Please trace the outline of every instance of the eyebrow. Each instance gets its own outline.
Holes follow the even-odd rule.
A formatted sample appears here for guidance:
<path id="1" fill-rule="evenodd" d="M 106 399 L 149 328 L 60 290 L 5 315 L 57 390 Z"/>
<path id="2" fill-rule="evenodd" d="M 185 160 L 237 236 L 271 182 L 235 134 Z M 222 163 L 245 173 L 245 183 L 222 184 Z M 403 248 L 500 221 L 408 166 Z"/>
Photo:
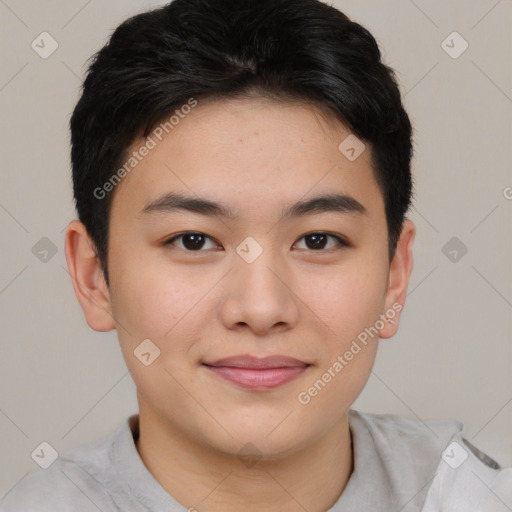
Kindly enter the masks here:
<path id="1" fill-rule="evenodd" d="M 143 214 L 170 213 L 182 210 L 212 217 L 224 218 L 234 221 L 240 219 L 237 211 L 221 203 L 198 197 L 190 197 L 175 193 L 170 193 L 148 203 L 141 212 Z M 367 210 L 361 203 L 351 196 L 342 194 L 325 194 L 306 200 L 301 200 L 283 209 L 279 221 L 295 217 L 301 217 L 318 213 L 334 212 L 346 214 L 366 214 Z"/>

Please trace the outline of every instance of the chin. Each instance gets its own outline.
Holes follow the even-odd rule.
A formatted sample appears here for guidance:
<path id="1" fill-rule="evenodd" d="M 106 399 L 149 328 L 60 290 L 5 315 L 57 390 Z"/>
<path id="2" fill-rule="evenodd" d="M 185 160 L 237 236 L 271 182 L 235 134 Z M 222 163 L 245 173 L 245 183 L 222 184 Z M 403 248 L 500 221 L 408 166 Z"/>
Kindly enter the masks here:
<path id="1" fill-rule="evenodd" d="M 303 425 L 295 424 L 284 425 L 285 421 L 281 424 L 283 417 L 278 422 L 272 421 L 263 421 L 261 417 L 249 418 L 245 421 L 230 425 L 225 424 L 226 429 L 231 433 L 233 437 L 223 436 L 223 439 L 211 440 L 207 443 L 225 453 L 239 457 L 253 455 L 262 460 L 275 460 L 289 456 L 314 442 L 314 436 L 310 435 Z"/>

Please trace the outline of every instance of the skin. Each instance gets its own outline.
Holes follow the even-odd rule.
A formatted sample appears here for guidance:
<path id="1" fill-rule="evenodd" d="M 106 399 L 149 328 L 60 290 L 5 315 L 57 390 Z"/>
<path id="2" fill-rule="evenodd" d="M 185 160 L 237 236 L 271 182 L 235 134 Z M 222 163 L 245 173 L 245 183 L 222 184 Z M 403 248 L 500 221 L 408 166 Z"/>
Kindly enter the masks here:
<path id="1" fill-rule="evenodd" d="M 66 256 L 75 291 L 90 328 L 99 331 L 117 330 L 124 357 L 138 390 L 140 433 L 137 449 L 146 466 L 160 484 L 183 505 L 201 511 L 324 511 L 337 502 L 354 468 L 347 412 L 368 380 L 379 343 L 376 336 L 305 406 L 296 397 L 315 383 L 360 334 L 396 304 L 404 305 L 411 269 L 415 224 L 406 219 L 394 257 L 390 263 L 387 252 L 387 231 L 383 198 L 372 169 L 370 146 L 352 163 L 337 148 L 351 131 L 313 106 L 252 98 L 200 102 L 116 187 L 112 205 L 108 254 L 110 287 L 106 286 L 93 245 L 83 224 L 72 220 L 66 233 Z M 201 363 L 239 354 L 292 356 L 311 365 L 299 377 L 272 390 L 258 391 L 243 389 L 213 374 Z M 239 213 L 237 221 L 182 211 L 141 214 L 146 205 L 169 191 L 221 202 Z M 347 194 L 361 203 L 367 212 L 325 212 L 279 220 L 283 207 L 325 193 Z M 187 250 L 182 237 L 169 246 L 163 243 L 173 235 L 193 231 L 208 235 L 200 251 Z M 160 356 L 147 367 L 133 353 L 143 339 L 150 339 L 160 350 Z M 250 235 L 264 251 L 253 263 L 247 263 L 235 250 Z M 262 458 L 249 468 L 236 454 L 250 441 Z M 329 236 L 318 250 L 306 235 L 321 232 L 342 236 L 351 244 L 345 247 Z M 400 313 L 385 324 L 378 337 L 388 338 L 396 334 Z"/>

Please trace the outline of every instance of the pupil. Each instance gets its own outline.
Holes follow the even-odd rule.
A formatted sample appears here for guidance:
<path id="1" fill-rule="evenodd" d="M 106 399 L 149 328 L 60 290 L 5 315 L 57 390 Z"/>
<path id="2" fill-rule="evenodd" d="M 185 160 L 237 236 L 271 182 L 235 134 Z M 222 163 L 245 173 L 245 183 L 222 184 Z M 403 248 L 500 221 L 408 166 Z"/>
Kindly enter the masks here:
<path id="1" fill-rule="evenodd" d="M 188 234 L 183 239 L 183 244 L 186 248 L 190 250 L 199 249 L 204 245 L 204 236 L 199 234 Z M 313 249 L 317 249 L 325 247 L 325 243 L 327 238 L 325 234 L 316 234 L 312 235 L 307 235 L 307 244 L 309 248 Z"/>
<path id="2" fill-rule="evenodd" d="M 322 234 L 313 234 L 315 235 L 310 235 L 308 236 L 308 240 L 313 241 L 312 247 L 310 247 L 310 244 L 308 244 L 308 248 L 309 247 L 315 249 L 326 247 L 325 246 L 326 235 Z"/>
<path id="3" fill-rule="evenodd" d="M 204 243 L 204 237 L 203 235 L 195 234 L 188 234 L 190 235 L 186 235 L 183 239 L 183 245 L 188 249 L 197 249 L 201 248 Z"/>

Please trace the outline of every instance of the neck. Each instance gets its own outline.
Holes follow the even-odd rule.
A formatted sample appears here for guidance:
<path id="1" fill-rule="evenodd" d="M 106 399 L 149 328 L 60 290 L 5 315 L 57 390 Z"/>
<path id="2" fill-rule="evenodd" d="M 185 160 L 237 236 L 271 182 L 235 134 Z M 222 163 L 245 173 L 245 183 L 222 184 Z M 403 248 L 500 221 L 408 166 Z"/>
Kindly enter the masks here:
<path id="1" fill-rule="evenodd" d="M 137 449 L 145 465 L 162 487 L 175 499 L 190 510 L 205 512 L 226 512 L 243 510 L 249 512 L 265 510 L 269 512 L 277 511 L 284 512 L 301 510 L 320 512 L 331 508 L 342 493 L 353 469 L 352 445 L 347 413 L 324 437 L 290 456 L 271 460 L 262 458 L 255 463 L 248 462 L 244 465 L 237 456 L 220 452 L 188 438 L 185 433 L 173 428 L 147 407 L 140 407 L 139 418 L 139 437 L 136 443 Z"/>

